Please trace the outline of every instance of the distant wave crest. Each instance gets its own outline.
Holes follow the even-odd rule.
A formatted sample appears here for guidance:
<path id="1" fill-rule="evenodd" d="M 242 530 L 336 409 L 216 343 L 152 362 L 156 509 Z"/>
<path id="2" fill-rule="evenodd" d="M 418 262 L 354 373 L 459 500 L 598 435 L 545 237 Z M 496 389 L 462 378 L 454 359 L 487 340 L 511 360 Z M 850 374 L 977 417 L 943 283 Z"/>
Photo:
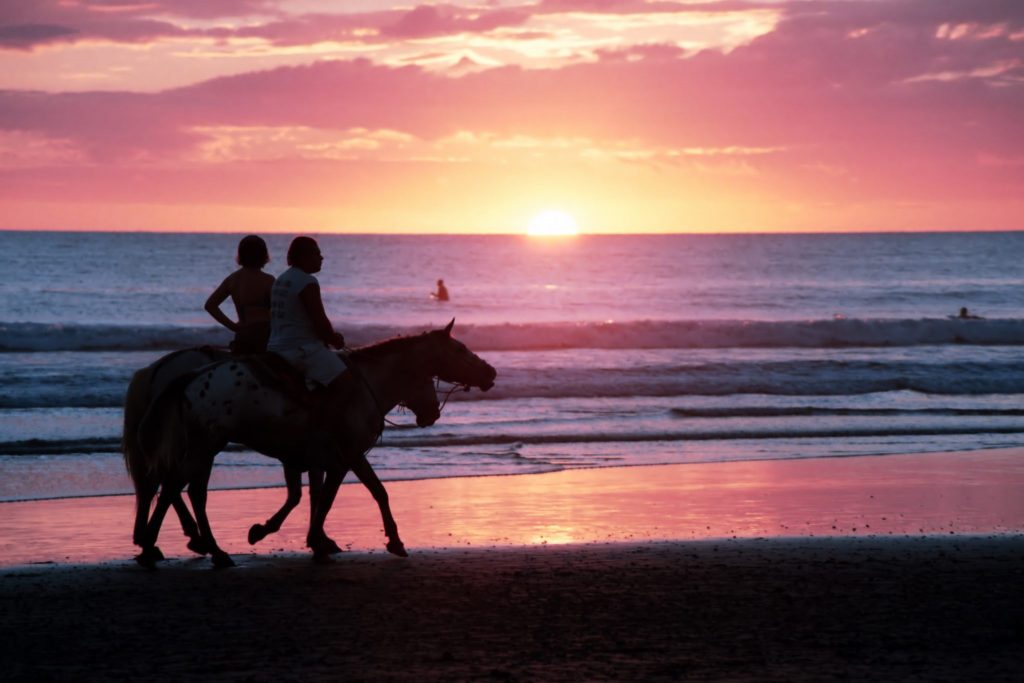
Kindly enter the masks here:
<path id="1" fill-rule="evenodd" d="M 999 345 L 1024 345 L 1024 319 L 963 320 L 930 318 L 926 319 L 854 319 L 791 321 L 753 321 L 737 320 L 538 323 L 483 325 L 458 325 L 455 334 L 476 351 L 505 351 L 592 348 L 608 349 L 703 348 L 824 348 L 891 347 L 956 344 Z M 211 326 L 68 325 L 35 323 L 0 323 L 0 352 L 98 351 L 175 349 L 206 344 L 225 345 L 230 337 L 224 329 Z M 340 324 L 351 345 L 366 344 L 389 336 L 418 334 L 424 327 L 352 326 Z"/>
<path id="2" fill-rule="evenodd" d="M 649 431 L 581 432 L 574 430 L 544 433 L 511 433 L 495 432 L 459 435 L 450 433 L 415 435 L 400 440 L 388 439 L 388 448 L 409 449 L 539 445 L 568 443 L 578 444 L 775 439 L 801 439 L 965 435 L 1015 435 L 1024 433 L 1024 428 L 1016 425 L 1004 426 L 979 425 L 971 426 L 857 426 L 826 428 L 778 425 L 746 428 L 723 424 L 702 429 L 681 429 L 673 431 Z M 0 456 L 76 455 L 120 452 L 120 441 L 113 439 L 68 439 L 0 442 Z M 245 452 L 246 448 L 232 444 L 225 451 Z M 260 465 L 276 466 L 272 460 L 267 460 Z"/>

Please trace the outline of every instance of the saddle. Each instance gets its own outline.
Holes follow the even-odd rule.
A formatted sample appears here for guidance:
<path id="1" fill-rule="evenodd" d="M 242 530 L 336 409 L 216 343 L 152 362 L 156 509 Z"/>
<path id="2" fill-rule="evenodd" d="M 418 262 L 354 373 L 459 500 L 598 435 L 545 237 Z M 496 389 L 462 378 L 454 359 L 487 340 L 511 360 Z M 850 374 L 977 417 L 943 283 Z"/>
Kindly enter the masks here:
<path id="1" fill-rule="evenodd" d="M 267 351 L 250 355 L 246 357 L 254 374 L 268 386 L 280 392 L 290 399 L 309 409 L 320 407 L 321 389 L 311 390 L 307 388 L 305 376 L 289 362 L 274 352 Z"/>
<path id="2" fill-rule="evenodd" d="M 334 418 L 326 412 L 328 408 L 327 402 L 330 390 L 324 387 L 309 388 L 304 374 L 282 357 L 273 352 L 267 351 L 245 357 L 255 376 L 267 386 L 279 392 L 309 412 L 311 424 L 330 429 L 334 425 Z M 358 371 L 353 363 L 343 376 L 350 387 L 356 379 Z M 378 432 L 383 432 L 384 420 L 382 415 Z"/>

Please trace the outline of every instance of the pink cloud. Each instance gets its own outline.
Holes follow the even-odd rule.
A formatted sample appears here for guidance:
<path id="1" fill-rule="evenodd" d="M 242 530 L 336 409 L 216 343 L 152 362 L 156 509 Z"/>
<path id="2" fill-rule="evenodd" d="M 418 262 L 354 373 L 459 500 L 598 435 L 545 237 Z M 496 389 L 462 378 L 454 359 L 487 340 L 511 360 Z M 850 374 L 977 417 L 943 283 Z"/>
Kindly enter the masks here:
<path id="1" fill-rule="evenodd" d="M 464 6 L 446 3 L 419 5 L 410 10 L 403 8 L 358 12 L 287 14 L 272 0 L 169 0 L 130 4 L 89 0 L 69 6 L 57 0 L 0 0 L 0 48 L 24 50 L 39 46 L 99 39 L 123 43 L 149 42 L 162 38 L 196 37 L 231 38 L 262 38 L 278 46 L 306 45 L 332 40 L 370 43 L 492 31 L 520 27 L 533 16 L 572 12 L 623 14 L 683 12 L 739 12 L 757 9 L 779 9 L 779 4 L 736 0 L 696 3 L 672 1 L 648 2 L 641 0 L 544 0 L 511 8 L 485 8 L 478 5 Z M 215 27 L 191 28 L 173 22 L 177 19 L 221 19 L 240 20 Z M 523 31 L 519 39 L 543 38 L 543 32 Z"/>
<path id="2" fill-rule="evenodd" d="M 1024 10 L 1019 3 L 985 0 L 936 3 L 926 0 L 885 3 L 803 3 L 794 5 L 774 31 L 726 54 L 710 50 L 688 57 L 675 46 L 643 45 L 599 53 L 599 61 L 539 71 L 507 66 L 449 78 L 414 66 L 397 68 L 360 60 L 323 62 L 226 77 L 152 95 L 92 92 L 69 94 L 0 92 L 0 129 L 28 132 L 70 142 L 87 151 L 95 164 L 181 158 L 205 139 L 195 126 L 302 126 L 325 129 L 389 129 L 432 140 L 464 131 L 481 131 L 504 135 L 581 137 L 599 140 L 634 140 L 651 148 L 779 148 L 782 152 L 744 158 L 744 169 L 752 188 L 759 174 L 771 174 L 781 186 L 809 188 L 821 198 L 917 200 L 956 197 L 1012 197 L 1021 194 L 1024 170 L 1020 165 L 980 163 L 979 159 L 1024 157 L 1024 74 L 1020 63 L 992 76 L 969 76 L 985 66 L 1020 58 L 1020 44 L 1009 37 L 1024 28 Z M 407 36 L 452 29 L 463 15 L 439 16 L 417 8 L 405 15 Z M 937 29 L 947 23 L 1005 26 L 1001 31 L 978 31 L 971 39 L 952 40 Z M 922 80 L 917 77 L 936 72 L 966 74 L 959 78 Z M 609 2 L 601 5 L 623 7 L 633 3 Z"/>
<path id="3" fill-rule="evenodd" d="M 511 10 L 499 10 L 483 13 L 447 6 L 421 5 L 402 15 L 399 20 L 382 28 L 382 35 L 404 38 L 415 38 L 458 33 L 491 31 L 497 28 L 519 26 L 529 18 L 529 13 Z"/>
<path id="4" fill-rule="evenodd" d="M 885 2 L 801 0 L 786 3 L 733 0 L 698 2 L 627 0 L 544 0 L 511 8 L 487 8 L 449 4 L 421 4 L 412 9 L 388 9 L 369 12 L 286 14 L 274 0 L 161 0 L 135 4 L 87 0 L 71 5 L 55 0 L 0 0 L 0 48 L 25 50 L 39 45 L 95 39 L 129 43 L 146 42 L 165 37 L 262 37 L 278 45 L 299 45 L 339 39 L 368 42 L 485 32 L 522 26 L 533 16 L 572 12 L 618 15 L 691 12 L 716 13 L 762 10 L 782 11 L 797 29 L 808 26 L 818 29 L 856 25 L 861 29 L 876 25 L 938 28 L 944 22 L 958 24 L 1005 22 L 1011 33 L 1023 29 L 1021 4 L 1012 0 L 980 0 L 976 2 L 929 2 L 925 0 L 889 0 Z M 215 28 L 185 28 L 173 19 L 240 19 L 241 25 L 226 24 Z"/>
<path id="5" fill-rule="evenodd" d="M 155 0 L 135 3 L 100 0 L 80 0 L 72 4 L 54 0 L 0 0 L 0 49 L 31 49 L 37 46 L 97 39 L 128 43 L 146 42 L 159 38 L 198 34 L 174 23 L 167 18 L 212 19 L 233 17 L 274 16 L 280 14 L 272 0 Z"/>
<path id="6" fill-rule="evenodd" d="M 517 9 L 484 9 L 446 4 L 420 5 L 411 10 L 395 9 L 357 13 L 322 13 L 287 15 L 275 8 L 269 0 L 150 2 L 133 5 L 93 2 L 82 5 L 68 6 L 52 0 L 40 0 L 39 4 L 26 4 L 16 12 L 0 14 L 0 48 L 24 50 L 43 45 L 92 39 L 128 43 L 149 42 L 162 37 L 264 38 L 276 45 L 300 45 L 332 40 L 371 42 L 393 39 L 411 39 L 467 33 L 482 33 L 501 28 L 518 27 L 530 18 L 529 12 Z M 228 24 L 212 28 L 186 28 L 173 22 L 174 18 L 204 19 L 245 18 L 241 26 Z"/>
<path id="7" fill-rule="evenodd" d="M 0 25 L 0 48 L 28 50 L 37 45 L 73 40 L 78 33 L 77 29 L 61 25 L 41 23 L 25 23 L 21 24 Z"/>

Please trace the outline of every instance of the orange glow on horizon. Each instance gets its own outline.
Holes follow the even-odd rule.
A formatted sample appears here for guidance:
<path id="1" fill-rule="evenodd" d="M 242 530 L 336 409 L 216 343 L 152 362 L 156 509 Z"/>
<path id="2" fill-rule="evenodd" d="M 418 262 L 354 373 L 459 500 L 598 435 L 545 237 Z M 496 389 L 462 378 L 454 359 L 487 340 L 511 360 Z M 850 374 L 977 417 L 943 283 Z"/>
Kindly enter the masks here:
<path id="1" fill-rule="evenodd" d="M 530 221 L 527 231 L 528 235 L 534 237 L 569 237 L 579 234 L 579 228 L 574 218 L 565 212 L 556 210 L 547 210 L 538 214 Z"/>

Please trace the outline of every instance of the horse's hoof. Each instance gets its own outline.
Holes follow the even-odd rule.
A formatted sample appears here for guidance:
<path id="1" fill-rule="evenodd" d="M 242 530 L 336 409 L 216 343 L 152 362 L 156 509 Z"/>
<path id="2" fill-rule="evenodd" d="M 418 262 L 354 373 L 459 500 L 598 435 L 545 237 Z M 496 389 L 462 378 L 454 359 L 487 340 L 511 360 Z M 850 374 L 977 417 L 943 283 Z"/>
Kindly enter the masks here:
<path id="1" fill-rule="evenodd" d="M 203 556 L 209 553 L 205 541 L 200 537 L 192 537 L 187 544 L 187 548 L 199 555 Z"/>
<path id="2" fill-rule="evenodd" d="M 344 552 L 333 539 L 325 535 L 320 535 L 312 538 L 308 536 L 306 545 L 316 554 L 332 555 Z"/>
<path id="3" fill-rule="evenodd" d="M 317 551 L 314 551 L 312 560 L 315 564 L 326 565 L 333 564 L 334 561 L 329 553 Z"/>
<path id="4" fill-rule="evenodd" d="M 162 554 L 158 548 L 152 547 L 144 548 L 139 554 L 134 557 L 135 561 L 141 566 L 147 569 L 156 569 L 156 562 L 160 560 L 164 559 Z"/>
<path id="5" fill-rule="evenodd" d="M 390 540 L 386 545 L 386 550 L 392 554 L 401 557 L 409 557 L 404 545 L 400 540 L 396 539 L 394 540 Z"/>
<path id="6" fill-rule="evenodd" d="M 230 555 L 222 551 L 214 551 L 211 555 L 211 559 L 215 568 L 220 569 L 235 567 L 236 565 Z"/>
<path id="7" fill-rule="evenodd" d="M 332 539 L 326 539 L 309 546 L 314 553 L 314 555 L 321 555 L 328 556 L 342 553 L 343 551 Z"/>
<path id="8" fill-rule="evenodd" d="M 250 527 L 248 534 L 248 541 L 250 545 L 254 545 L 265 538 L 269 533 L 264 525 L 259 524 L 255 524 Z"/>

